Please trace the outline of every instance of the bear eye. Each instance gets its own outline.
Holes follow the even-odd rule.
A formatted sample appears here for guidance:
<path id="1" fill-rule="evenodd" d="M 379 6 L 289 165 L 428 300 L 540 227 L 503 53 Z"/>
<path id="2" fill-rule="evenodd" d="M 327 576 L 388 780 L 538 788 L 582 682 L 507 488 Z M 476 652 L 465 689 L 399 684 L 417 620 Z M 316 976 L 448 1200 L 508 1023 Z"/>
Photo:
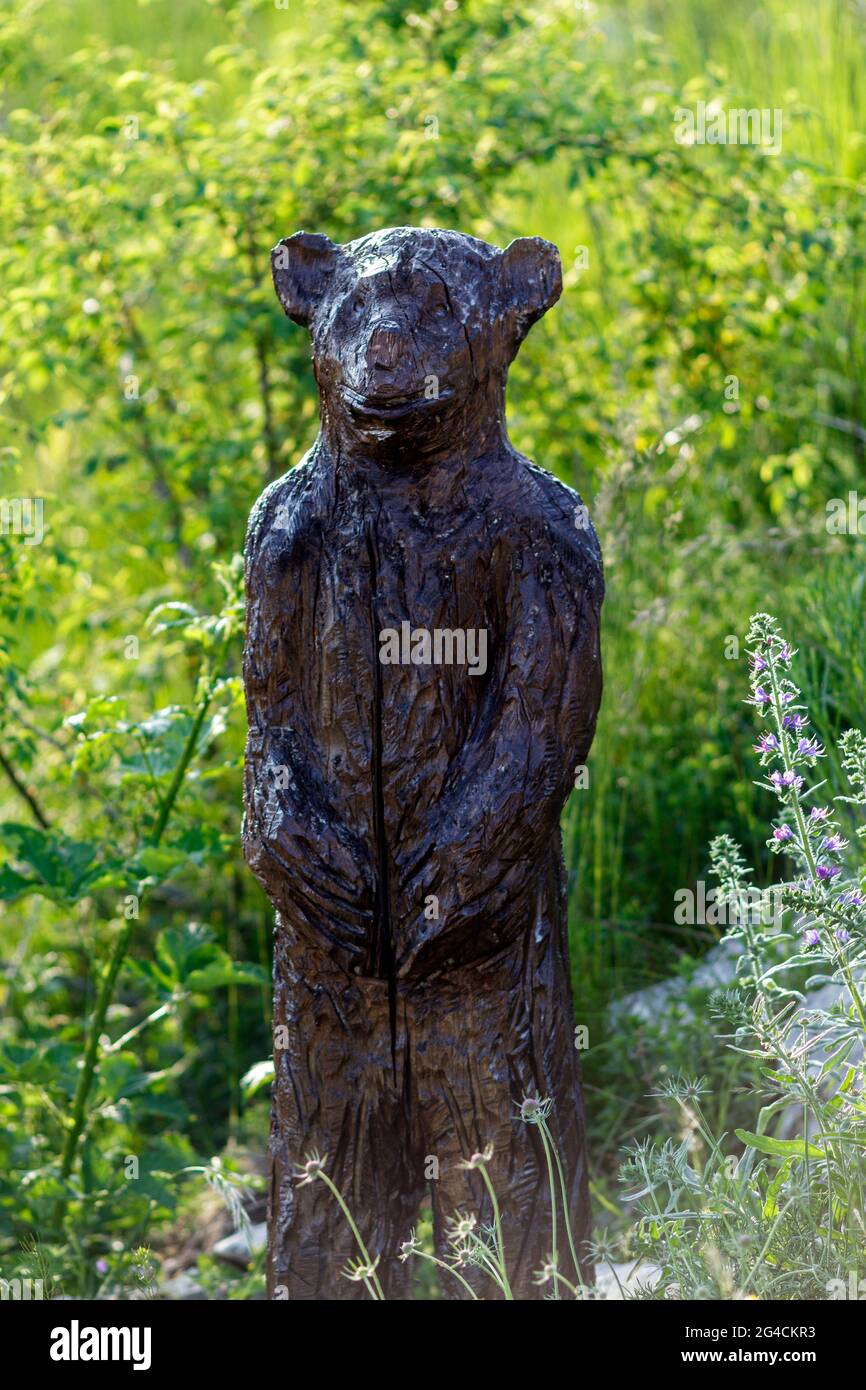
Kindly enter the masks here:
<path id="1" fill-rule="evenodd" d="M 437 300 L 432 307 L 432 316 L 436 319 L 442 319 L 447 316 L 449 311 L 447 306 L 443 300 Z"/>

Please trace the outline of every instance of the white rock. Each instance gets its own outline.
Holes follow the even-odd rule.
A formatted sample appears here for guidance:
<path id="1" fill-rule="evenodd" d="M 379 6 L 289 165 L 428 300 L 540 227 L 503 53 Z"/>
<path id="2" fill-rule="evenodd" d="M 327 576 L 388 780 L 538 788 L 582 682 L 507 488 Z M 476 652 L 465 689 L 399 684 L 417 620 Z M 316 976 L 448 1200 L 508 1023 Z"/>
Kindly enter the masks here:
<path id="1" fill-rule="evenodd" d="M 657 1266 L 646 1263 L 635 1264 L 631 1263 L 613 1264 L 605 1262 L 598 1265 L 596 1271 L 596 1298 L 606 1301 L 623 1301 L 626 1296 L 636 1294 L 640 1288 L 654 1288 L 662 1272 Z"/>
<path id="2" fill-rule="evenodd" d="M 184 1271 L 161 1284 L 159 1292 L 162 1298 L 175 1301 L 199 1301 L 207 1299 L 207 1295 L 193 1276 L 190 1271 Z"/>
<path id="3" fill-rule="evenodd" d="M 267 1243 L 267 1224 L 264 1222 L 251 1225 L 248 1240 L 245 1231 L 236 1231 L 217 1242 L 212 1252 L 216 1258 L 237 1266 L 246 1269 L 255 1253 L 265 1248 Z"/>
<path id="4" fill-rule="evenodd" d="M 736 962 L 743 949 L 738 941 L 723 940 L 709 950 L 688 976 L 676 976 L 615 1000 L 610 1009 L 611 1018 L 615 1022 L 624 1017 L 636 1017 L 646 1022 L 659 1023 L 670 1003 L 682 1003 L 686 994 L 694 988 L 720 988 L 732 983 L 736 977 Z"/>

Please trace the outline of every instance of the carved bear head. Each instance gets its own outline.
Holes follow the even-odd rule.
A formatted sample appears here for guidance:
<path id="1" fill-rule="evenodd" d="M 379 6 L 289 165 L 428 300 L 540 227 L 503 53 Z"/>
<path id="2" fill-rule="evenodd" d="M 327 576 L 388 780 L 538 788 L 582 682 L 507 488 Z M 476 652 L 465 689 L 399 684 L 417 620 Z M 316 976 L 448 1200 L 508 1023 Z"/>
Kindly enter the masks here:
<path id="1" fill-rule="evenodd" d="M 530 326 L 559 298 L 562 286 L 560 255 L 553 245 L 537 237 L 517 239 L 505 251 L 455 231 L 403 227 L 383 230 L 341 246 L 322 235 L 300 232 L 278 243 L 271 256 L 275 290 L 288 317 L 311 331 L 314 367 L 322 404 L 323 427 L 369 452 L 429 454 L 456 437 L 469 445 L 478 434 L 504 428 L 504 388 L 507 369 Z"/>

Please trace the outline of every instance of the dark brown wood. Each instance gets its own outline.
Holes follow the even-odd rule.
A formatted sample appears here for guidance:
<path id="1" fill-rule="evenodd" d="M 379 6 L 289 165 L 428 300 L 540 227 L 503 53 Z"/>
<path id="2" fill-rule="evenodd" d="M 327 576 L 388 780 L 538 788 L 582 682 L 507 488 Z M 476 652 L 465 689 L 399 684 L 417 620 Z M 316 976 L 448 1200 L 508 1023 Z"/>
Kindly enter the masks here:
<path id="1" fill-rule="evenodd" d="M 412 1267 L 395 1258 L 424 1201 L 432 1201 L 438 1245 L 455 1209 L 490 1217 L 480 1174 L 459 1168 L 460 1160 L 492 1143 L 490 1171 L 502 1205 L 505 1244 L 516 1297 L 541 1296 L 532 1279 L 551 1246 L 546 1169 L 538 1130 L 520 1121 L 517 1106 L 526 1094 L 552 1098 L 552 1128 L 565 1163 L 572 1222 L 582 1242 L 590 1224 L 580 1077 L 569 976 L 559 814 L 590 748 L 601 694 L 599 626 L 603 586 L 599 547 L 576 493 L 515 451 L 505 429 L 506 371 L 527 331 L 562 292 L 557 248 L 538 238 L 517 239 L 504 251 L 453 231 L 397 228 L 339 247 L 320 235 L 297 233 L 274 248 L 276 291 L 289 318 L 310 329 L 321 407 L 321 431 L 304 460 L 265 491 L 251 514 L 246 551 L 248 607 L 245 676 L 249 722 L 245 790 L 245 854 L 277 911 L 274 972 L 275 1076 L 272 1122 L 269 1281 L 272 1296 L 314 1299 L 368 1296 L 338 1272 L 356 1250 L 343 1218 L 321 1181 L 297 1188 L 293 1168 L 316 1148 L 350 1205 L 390 1298 L 409 1297 Z M 432 635 L 428 664 L 386 664 L 391 632 L 410 635 L 409 655 L 425 656 L 420 629 Z M 435 633 L 470 634 L 463 665 L 458 647 Z M 460 1297 L 458 1281 L 446 1276 L 445 1296 Z"/>

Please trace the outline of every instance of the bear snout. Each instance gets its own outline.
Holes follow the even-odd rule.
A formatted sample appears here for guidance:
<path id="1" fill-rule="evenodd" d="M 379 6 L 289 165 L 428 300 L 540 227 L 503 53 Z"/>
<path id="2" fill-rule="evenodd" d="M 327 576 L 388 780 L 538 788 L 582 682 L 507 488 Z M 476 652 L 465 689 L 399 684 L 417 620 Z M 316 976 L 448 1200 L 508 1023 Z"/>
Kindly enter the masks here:
<path id="1" fill-rule="evenodd" d="M 392 371 L 397 366 L 404 348 L 405 335 L 400 326 L 393 322 L 377 323 L 370 336 L 367 352 L 368 364 L 371 368 Z"/>

